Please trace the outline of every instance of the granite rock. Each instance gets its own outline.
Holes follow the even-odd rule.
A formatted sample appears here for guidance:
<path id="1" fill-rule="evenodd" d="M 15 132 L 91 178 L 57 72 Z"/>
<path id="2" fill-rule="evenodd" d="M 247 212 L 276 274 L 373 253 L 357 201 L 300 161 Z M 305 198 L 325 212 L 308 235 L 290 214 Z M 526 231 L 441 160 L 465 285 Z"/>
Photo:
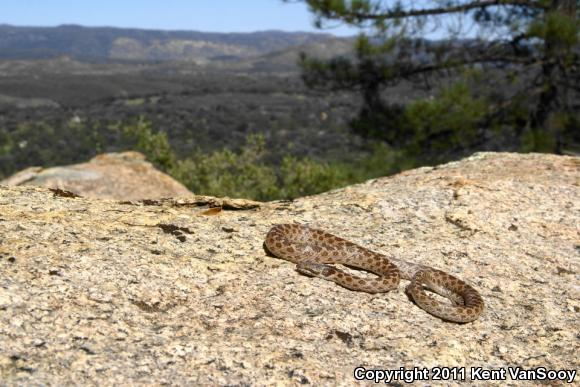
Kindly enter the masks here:
<path id="1" fill-rule="evenodd" d="M 266 203 L 195 196 L 177 199 L 122 202 L 70 196 L 33 186 L 0 187 L 0 380 L 7 385 L 115 385 L 128 384 L 253 385 L 352 385 L 355 366 L 389 370 L 442 367 L 464 367 L 469 381 L 471 368 L 500 369 L 510 366 L 556 370 L 580 368 L 579 347 L 580 288 L 579 284 L 580 158 L 538 154 L 479 153 L 463 160 L 435 167 L 426 167 L 309 197 Z M 444 270 L 472 284 L 482 294 L 487 307 L 480 319 L 468 324 L 453 324 L 431 316 L 410 301 L 401 283 L 399 290 L 383 294 L 354 292 L 327 281 L 298 274 L 293 265 L 265 253 L 262 242 L 272 224 L 294 222 L 321 228 L 366 247 Z M 458 385 L 459 380 L 419 381 L 417 385 Z M 508 376 L 506 381 L 496 381 L 495 385 L 516 385 Z M 491 385 L 484 381 L 470 381 L 470 385 Z"/>
<path id="2" fill-rule="evenodd" d="M 170 197 L 187 196 L 193 195 L 185 186 L 166 174 L 158 170 L 146 160 L 143 154 L 133 151 L 116 153 L 107 153 L 96 156 L 88 162 L 74 165 L 47 168 L 37 167 L 29 167 L 1 181 L 0 185 L 16 186 L 25 185 L 30 185 L 65 190 L 86 197 L 122 200 L 155 199 Z"/>

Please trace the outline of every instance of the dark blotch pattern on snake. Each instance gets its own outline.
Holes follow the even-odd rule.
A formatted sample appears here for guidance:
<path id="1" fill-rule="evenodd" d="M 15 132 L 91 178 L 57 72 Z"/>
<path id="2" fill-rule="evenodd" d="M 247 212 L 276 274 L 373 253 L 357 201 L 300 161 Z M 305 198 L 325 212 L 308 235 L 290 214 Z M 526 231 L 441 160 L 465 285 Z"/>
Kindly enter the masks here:
<path id="1" fill-rule="evenodd" d="M 416 264 L 376 253 L 324 231 L 296 224 L 281 224 L 273 226 L 266 236 L 265 245 L 272 254 L 280 258 L 296 263 L 298 272 L 332 281 L 348 289 L 373 293 L 386 292 L 397 288 L 401 278 L 412 282 L 407 286 L 407 291 L 419 307 L 431 314 L 449 321 L 464 323 L 476 320 L 484 312 L 484 302 L 478 292 L 472 287 L 456 277 L 428 266 Z M 345 272 L 328 264 L 340 264 L 359 268 L 377 274 L 377 278 L 361 278 Z M 452 304 L 442 302 L 427 294 L 424 287 L 451 300 Z"/>

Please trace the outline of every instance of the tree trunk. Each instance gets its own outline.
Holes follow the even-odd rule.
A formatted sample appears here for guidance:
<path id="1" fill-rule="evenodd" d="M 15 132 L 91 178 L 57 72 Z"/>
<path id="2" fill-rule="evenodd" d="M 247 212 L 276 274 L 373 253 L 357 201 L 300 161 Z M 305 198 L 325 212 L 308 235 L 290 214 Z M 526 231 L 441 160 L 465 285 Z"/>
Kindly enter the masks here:
<path id="1" fill-rule="evenodd" d="M 555 153 L 562 154 L 562 144 L 561 137 L 563 128 L 559 128 L 551 122 L 552 114 L 555 110 L 559 110 L 562 106 L 567 105 L 568 91 L 566 87 L 562 87 L 564 73 L 565 59 L 567 52 L 566 44 L 552 34 L 548 33 L 545 38 L 544 45 L 544 53 L 542 69 L 542 84 L 543 90 L 540 95 L 539 99 L 531 120 L 532 130 L 545 132 L 553 134 L 556 140 L 556 146 Z M 574 20 L 576 19 L 576 0 L 553 0 L 550 9 L 545 14 L 546 18 L 549 13 L 558 13 Z"/>

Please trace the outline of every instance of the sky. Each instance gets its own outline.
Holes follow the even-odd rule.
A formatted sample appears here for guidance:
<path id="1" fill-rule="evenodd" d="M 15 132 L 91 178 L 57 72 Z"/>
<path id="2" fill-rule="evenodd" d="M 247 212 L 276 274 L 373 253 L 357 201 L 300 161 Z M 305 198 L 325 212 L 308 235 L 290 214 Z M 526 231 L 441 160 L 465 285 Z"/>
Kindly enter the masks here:
<path id="1" fill-rule="evenodd" d="M 7 24 L 19 26 L 55 26 L 63 24 L 77 24 L 87 26 L 104 26 L 170 30 L 194 30 L 208 32 L 248 32 L 274 29 L 288 31 L 319 31 L 312 25 L 313 18 L 304 3 L 285 3 L 280 0 L 0 0 L 0 24 Z M 321 31 L 341 36 L 355 35 L 358 30 L 342 26 Z"/>

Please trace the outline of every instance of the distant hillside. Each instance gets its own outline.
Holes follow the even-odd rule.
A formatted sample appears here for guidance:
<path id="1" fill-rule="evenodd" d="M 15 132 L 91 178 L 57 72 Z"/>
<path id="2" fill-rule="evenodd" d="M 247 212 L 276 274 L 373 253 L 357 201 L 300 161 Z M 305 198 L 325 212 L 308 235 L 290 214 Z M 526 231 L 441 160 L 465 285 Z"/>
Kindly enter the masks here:
<path id="1" fill-rule="evenodd" d="M 100 61 L 117 60 L 148 61 L 188 60 L 203 63 L 209 60 L 234 60 L 278 52 L 293 46 L 322 42 L 334 37 L 328 34 L 274 31 L 267 31 L 248 33 L 209 33 L 193 31 L 171 31 L 149 30 L 103 27 L 85 27 L 74 25 L 64 25 L 56 27 L 19 27 L 7 25 L 0 25 L 0 59 L 46 59 L 61 56 L 69 56 L 77 60 Z"/>
<path id="2" fill-rule="evenodd" d="M 329 59 L 339 56 L 350 56 L 354 55 L 354 40 L 350 38 L 340 38 L 335 37 L 320 41 L 310 42 L 278 50 L 261 55 L 244 58 L 237 60 L 213 60 L 204 68 L 215 70 L 254 71 L 262 72 L 279 73 L 296 72 L 300 70 L 298 64 L 300 53 L 304 53 L 308 56 L 320 59 Z"/>

